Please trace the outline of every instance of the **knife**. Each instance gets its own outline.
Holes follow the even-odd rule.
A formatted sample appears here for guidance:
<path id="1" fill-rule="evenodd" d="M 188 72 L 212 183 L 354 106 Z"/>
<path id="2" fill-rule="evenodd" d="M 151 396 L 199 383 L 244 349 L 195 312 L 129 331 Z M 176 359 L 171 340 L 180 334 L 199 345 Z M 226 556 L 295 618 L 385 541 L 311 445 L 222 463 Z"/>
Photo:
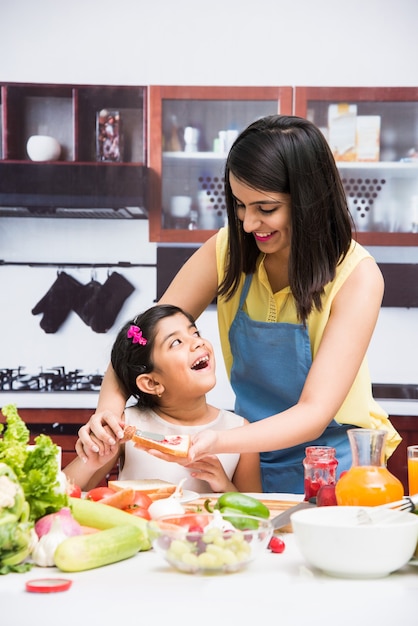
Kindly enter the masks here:
<path id="1" fill-rule="evenodd" d="M 272 518 L 271 522 L 275 530 L 279 529 L 289 524 L 290 522 L 291 515 L 298 510 L 317 506 L 314 502 L 307 501 L 303 501 L 293 506 L 284 511 L 273 518 Z"/>
<path id="2" fill-rule="evenodd" d="M 143 431 L 139 429 L 138 428 L 135 432 L 136 435 L 140 437 L 144 437 L 158 442 L 164 441 L 166 437 L 164 435 L 156 433 L 145 431 Z"/>

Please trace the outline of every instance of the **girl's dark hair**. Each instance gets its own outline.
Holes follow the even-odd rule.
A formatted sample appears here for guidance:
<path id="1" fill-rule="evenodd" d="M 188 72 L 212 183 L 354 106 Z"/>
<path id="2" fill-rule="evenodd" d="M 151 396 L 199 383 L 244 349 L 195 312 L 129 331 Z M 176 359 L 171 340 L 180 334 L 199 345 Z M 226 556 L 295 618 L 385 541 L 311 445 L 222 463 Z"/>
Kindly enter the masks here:
<path id="1" fill-rule="evenodd" d="M 158 324 L 163 319 L 180 313 L 188 319 L 192 325 L 196 323 L 193 317 L 182 309 L 173 305 L 161 304 L 152 307 L 125 324 L 119 332 L 111 350 L 111 363 L 116 374 L 128 394 L 136 398 L 139 407 L 152 408 L 156 403 L 156 396 L 144 393 L 137 388 L 136 379 L 138 375 L 153 371 L 154 365 L 152 358 L 155 338 L 158 330 Z M 134 343 L 132 337 L 128 337 L 128 332 L 131 326 L 135 326 L 140 329 L 142 336 L 146 340 L 146 344 Z"/>
<path id="2" fill-rule="evenodd" d="M 229 180 L 230 172 L 239 180 L 252 188 L 267 192 L 291 194 L 291 243 L 289 263 L 289 284 L 296 303 L 298 317 L 304 325 L 314 307 L 321 311 L 321 299 L 326 284 L 334 279 L 337 266 L 348 252 L 351 243 L 353 223 L 349 212 L 345 193 L 333 155 L 323 134 L 314 124 L 303 118 L 293 116 L 273 115 L 259 119 L 251 124 L 238 136 L 229 153 L 225 169 L 225 191 L 229 228 L 228 258 L 225 277 L 219 288 L 219 294 L 230 299 L 237 289 L 242 273 L 249 274 L 254 273 L 257 259 L 260 253 L 253 235 L 244 232 L 242 223 L 238 218 Z"/>

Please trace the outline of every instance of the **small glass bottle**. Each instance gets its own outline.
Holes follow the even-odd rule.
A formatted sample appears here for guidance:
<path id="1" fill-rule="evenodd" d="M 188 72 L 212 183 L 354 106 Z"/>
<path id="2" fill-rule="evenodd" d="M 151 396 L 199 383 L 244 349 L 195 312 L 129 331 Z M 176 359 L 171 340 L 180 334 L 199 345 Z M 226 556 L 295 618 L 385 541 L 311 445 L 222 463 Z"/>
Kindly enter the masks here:
<path id="1" fill-rule="evenodd" d="M 320 487 L 324 485 L 336 485 L 336 471 L 338 462 L 335 456 L 335 448 L 327 446 L 310 446 L 305 449 L 306 456 L 303 461 L 304 471 L 304 483 L 305 501 L 316 497 Z"/>
<path id="2" fill-rule="evenodd" d="M 336 497 L 338 505 L 355 506 L 373 506 L 401 500 L 404 495 L 404 489 L 402 483 L 386 468 L 384 451 L 387 432 L 382 430 L 355 428 L 347 431 L 352 453 L 352 467 L 339 478 L 336 487 Z"/>

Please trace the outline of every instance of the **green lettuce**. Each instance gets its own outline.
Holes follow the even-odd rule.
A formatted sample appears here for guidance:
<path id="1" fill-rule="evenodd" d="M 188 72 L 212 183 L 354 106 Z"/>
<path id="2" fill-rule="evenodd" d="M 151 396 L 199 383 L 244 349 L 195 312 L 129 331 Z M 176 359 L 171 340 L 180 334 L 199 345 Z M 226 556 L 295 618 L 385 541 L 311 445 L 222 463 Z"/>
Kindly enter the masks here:
<path id="1" fill-rule="evenodd" d="M 6 419 L 6 428 L 0 423 L 0 435 L 4 432 L 0 440 L 0 461 L 8 465 L 13 471 L 23 490 L 26 501 L 29 505 L 29 521 L 35 521 L 46 514 L 53 513 L 68 505 L 68 495 L 60 488 L 58 462 L 57 458 L 58 447 L 49 436 L 42 434 L 35 438 L 35 445 L 29 447 L 30 431 L 18 413 L 16 406 L 12 404 L 2 408 L 2 412 Z"/>

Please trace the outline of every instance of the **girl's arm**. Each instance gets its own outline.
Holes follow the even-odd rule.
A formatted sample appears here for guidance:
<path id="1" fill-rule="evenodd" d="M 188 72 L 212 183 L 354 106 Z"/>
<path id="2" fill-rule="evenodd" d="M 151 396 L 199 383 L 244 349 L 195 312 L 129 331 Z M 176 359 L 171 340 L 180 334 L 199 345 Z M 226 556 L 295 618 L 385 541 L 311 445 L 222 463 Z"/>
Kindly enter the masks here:
<path id="1" fill-rule="evenodd" d="M 91 454 L 85 462 L 78 456 L 63 469 L 64 473 L 69 480 L 80 486 L 83 491 L 87 491 L 97 486 L 113 468 L 120 455 L 119 446 L 111 458 L 102 456 L 97 453 Z"/>
<path id="2" fill-rule="evenodd" d="M 334 418 L 348 394 L 366 354 L 379 314 L 384 288 L 383 278 L 377 265 L 372 258 L 362 260 L 341 288 L 334 300 L 330 316 L 319 348 L 311 367 L 298 403 L 294 406 L 283 412 L 243 427 L 220 432 L 214 431 L 203 431 L 194 438 L 190 451 L 190 459 L 195 459 L 207 453 L 269 451 L 291 447 L 319 437 Z"/>
<path id="3" fill-rule="evenodd" d="M 260 493 L 263 491 L 262 486 L 259 453 L 242 453 L 234 474 L 232 481 L 238 492 Z"/>

